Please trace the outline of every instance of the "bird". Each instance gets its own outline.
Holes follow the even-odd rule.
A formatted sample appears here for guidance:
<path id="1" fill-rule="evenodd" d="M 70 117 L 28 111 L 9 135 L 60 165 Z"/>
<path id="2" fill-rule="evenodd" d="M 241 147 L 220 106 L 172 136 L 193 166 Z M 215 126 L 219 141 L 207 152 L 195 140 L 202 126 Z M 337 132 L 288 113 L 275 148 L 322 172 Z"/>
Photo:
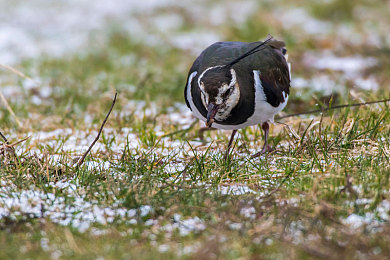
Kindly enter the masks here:
<path id="1" fill-rule="evenodd" d="M 238 129 L 260 124 L 264 134 L 264 144 L 261 150 L 251 157 L 257 157 L 274 149 L 268 144 L 269 124 L 274 122 L 274 116 L 286 106 L 290 92 L 291 66 L 287 59 L 287 50 L 284 42 L 276 39 L 269 34 L 265 40 L 254 42 L 235 42 L 231 41 L 217 42 L 206 48 L 194 61 L 189 71 L 184 92 L 186 104 L 195 117 L 204 122 L 208 128 L 214 128 L 232 131 L 225 158 L 228 154 L 236 133 Z"/>

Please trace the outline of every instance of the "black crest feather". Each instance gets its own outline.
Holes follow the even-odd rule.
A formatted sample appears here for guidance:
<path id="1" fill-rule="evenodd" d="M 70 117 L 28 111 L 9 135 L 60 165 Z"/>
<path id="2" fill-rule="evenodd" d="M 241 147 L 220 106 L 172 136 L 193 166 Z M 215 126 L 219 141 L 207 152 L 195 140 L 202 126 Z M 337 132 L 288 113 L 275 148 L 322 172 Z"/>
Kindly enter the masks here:
<path id="1" fill-rule="evenodd" d="M 274 39 L 272 35 L 268 35 L 266 39 L 258 45 L 250 50 L 239 57 L 235 59 L 228 64 L 228 66 L 231 66 L 235 64 L 244 58 L 253 54 L 261 50 L 259 48 L 269 43 Z M 280 42 L 278 41 L 274 41 L 278 43 Z"/>

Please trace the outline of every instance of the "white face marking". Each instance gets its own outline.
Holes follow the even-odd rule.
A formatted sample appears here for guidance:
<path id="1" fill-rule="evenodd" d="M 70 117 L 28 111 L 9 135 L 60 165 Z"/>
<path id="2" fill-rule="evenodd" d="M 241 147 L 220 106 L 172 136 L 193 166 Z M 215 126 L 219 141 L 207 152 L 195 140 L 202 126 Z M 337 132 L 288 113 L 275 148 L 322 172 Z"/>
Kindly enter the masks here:
<path id="1" fill-rule="evenodd" d="M 239 86 L 236 80 L 236 73 L 233 68 L 230 70 L 232 77 L 232 79 L 229 85 L 225 84 L 223 85 L 219 88 L 219 92 L 216 99 L 216 105 L 217 103 L 220 107 L 215 117 L 216 120 L 221 121 L 222 121 L 228 118 L 232 110 L 237 104 L 239 102 L 240 96 L 240 91 Z M 230 93 L 227 98 L 227 99 L 223 97 L 226 91 L 228 91 L 230 88 Z"/>
<path id="2" fill-rule="evenodd" d="M 232 76 L 232 79 L 229 85 L 225 84 L 224 84 L 218 88 L 219 92 L 217 95 L 216 100 L 216 104 L 220 105 L 221 104 L 223 103 L 223 97 L 225 93 L 229 88 L 233 88 L 233 87 L 236 83 L 236 74 L 234 70 L 235 69 L 231 69 L 230 71 Z"/>
<path id="3" fill-rule="evenodd" d="M 201 94 L 201 99 L 203 104 L 206 109 L 207 109 L 208 103 L 209 98 L 207 93 L 202 91 Z"/>
<path id="4" fill-rule="evenodd" d="M 255 110 L 253 115 L 247 119 L 246 126 L 253 125 L 269 121 L 273 123 L 274 119 L 274 115 L 280 112 L 287 104 L 288 96 L 285 92 L 281 92 L 284 98 L 284 102 L 279 105 L 278 107 L 274 107 L 267 103 L 265 94 L 260 77 L 261 72 L 258 70 L 253 70 L 255 85 Z"/>
<path id="5" fill-rule="evenodd" d="M 191 73 L 191 74 L 188 80 L 187 87 L 187 99 L 191 108 L 192 113 L 198 118 L 203 121 L 206 121 L 206 119 L 199 111 L 195 105 L 193 101 L 191 89 L 192 85 L 191 84 L 193 79 L 197 74 L 196 70 L 195 72 Z"/>
<path id="6" fill-rule="evenodd" d="M 239 86 L 236 79 L 236 73 L 234 69 L 230 70 L 232 77 L 231 81 L 228 86 L 225 82 L 223 85 L 219 86 L 218 93 L 215 99 L 215 102 L 219 107 L 218 111 L 215 117 L 216 120 L 221 121 L 225 120 L 229 117 L 232 110 L 237 104 L 240 98 L 240 93 Z M 224 67 L 220 66 L 211 67 L 202 72 L 198 79 L 198 85 L 201 91 L 201 99 L 204 106 L 207 109 L 209 101 L 209 96 L 205 89 L 203 82 L 201 80 L 204 75 L 208 70 L 219 67 Z M 230 91 L 230 94 L 226 95 L 226 91 Z"/>
<path id="7" fill-rule="evenodd" d="M 223 98 L 224 93 L 229 89 L 229 86 L 227 84 L 223 84 L 223 85 L 219 87 L 218 91 L 219 91 L 217 95 L 215 103 L 218 105 L 221 105 L 222 104 L 224 99 Z"/>

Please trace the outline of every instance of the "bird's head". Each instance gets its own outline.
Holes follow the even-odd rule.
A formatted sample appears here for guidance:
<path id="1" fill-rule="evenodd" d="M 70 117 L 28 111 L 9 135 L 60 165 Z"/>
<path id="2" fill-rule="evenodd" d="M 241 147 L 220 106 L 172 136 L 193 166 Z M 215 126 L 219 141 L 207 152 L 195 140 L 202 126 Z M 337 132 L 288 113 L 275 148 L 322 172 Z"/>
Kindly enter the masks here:
<path id="1" fill-rule="evenodd" d="M 228 118 L 232 110 L 237 104 L 239 101 L 240 95 L 240 91 L 236 76 L 235 70 L 230 65 L 222 65 L 224 66 L 219 66 L 207 68 L 200 76 L 198 79 L 198 84 L 201 91 L 201 97 L 203 104 L 207 110 L 207 118 L 206 125 L 210 128 L 215 120 L 222 121 Z"/>

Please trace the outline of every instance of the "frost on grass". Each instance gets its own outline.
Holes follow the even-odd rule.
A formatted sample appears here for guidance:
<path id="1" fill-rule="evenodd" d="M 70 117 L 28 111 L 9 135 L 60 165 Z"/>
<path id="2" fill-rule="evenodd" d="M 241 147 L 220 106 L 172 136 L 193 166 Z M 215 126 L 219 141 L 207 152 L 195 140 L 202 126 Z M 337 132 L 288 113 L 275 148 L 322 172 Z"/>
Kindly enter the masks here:
<path id="1" fill-rule="evenodd" d="M 247 185 L 231 185 L 227 186 L 219 186 L 219 191 L 220 191 L 222 195 L 240 195 L 249 193 L 250 194 L 256 194 L 256 192 L 248 187 Z"/>
<path id="2" fill-rule="evenodd" d="M 141 206 L 139 209 L 128 209 L 119 207 L 118 202 L 111 206 L 105 207 L 99 204 L 98 201 L 89 200 L 84 196 L 80 195 L 80 190 L 76 190 L 77 185 L 69 181 L 64 181 L 60 182 L 47 184 L 47 186 L 55 187 L 62 190 L 66 194 L 63 196 L 57 196 L 52 193 L 47 193 L 33 189 L 18 191 L 14 185 L 6 185 L 3 181 L 0 190 L 2 195 L 0 199 L 0 218 L 7 217 L 13 219 L 26 218 L 47 218 L 54 223 L 66 226 L 70 225 L 81 232 L 86 231 L 93 224 L 107 225 L 117 219 L 129 223 L 136 217 L 136 212 L 140 211 L 140 217 L 148 215 L 152 208 L 148 205 Z"/>
<path id="3" fill-rule="evenodd" d="M 170 223 L 165 225 L 160 228 L 163 231 L 171 233 L 175 231 L 178 231 L 181 236 L 186 236 L 192 232 L 198 232 L 203 231 L 206 227 L 204 223 L 199 217 L 189 218 L 183 219 L 183 217 L 179 214 L 175 214 L 173 218 L 173 223 Z"/>
<path id="4" fill-rule="evenodd" d="M 244 207 L 246 208 L 241 208 L 240 213 L 240 214 L 246 218 L 253 220 L 256 218 L 256 209 L 253 207 Z"/>
<path id="5" fill-rule="evenodd" d="M 2 181 L 0 191 L 2 195 L 0 198 L 0 219 L 6 217 L 13 220 L 20 219 L 39 218 L 48 219 L 52 222 L 65 226 L 70 226 L 76 229 L 80 232 L 84 232 L 90 230 L 92 234 L 97 235 L 105 234 L 105 229 L 91 228 L 92 225 L 104 226 L 115 222 L 130 225 L 142 225 L 159 230 L 164 233 L 171 233 L 178 232 L 180 236 L 188 236 L 190 233 L 203 231 L 206 227 L 204 223 L 199 217 L 185 218 L 179 214 L 175 214 L 171 222 L 162 226 L 157 219 L 148 218 L 154 210 L 150 205 L 143 205 L 138 208 L 130 209 L 120 207 L 118 201 L 110 206 L 101 206 L 97 200 L 89 200 L 84 196 L 80 195 L 80 190 L 75 191 L 77 185 L 70 182 L 65 182 L 49 183 L 50 186 L 62 189 L 65 194 L 64 196 L 57 196 L 52 193 L 46 193 L 33 189 L 18 191 L 13 191 L 17 188 Z"/>
<path id="6" fill-rule="evenodd" d="M 31 153 L 42 154 L 41 147 L 48 146 L 59 152 L 64 152 L 73 155 L 81 154 L 85 152 L 98 134 L 99 125 L 92 125 L 90 129 L 82 130 L 67 128 L 61 128 L 48 131 L 36 131 L 28 132 L 26 136 L 31 136 L 29 146 L 24 148 Z M 158 139 L 175 130 L 165 130 L 174 124 L 181 129 L 185 129 L 194 123 L 195 119 L 192 115 L 190 110 L 182 104 L 176 104 L 168 109 L 169 114 L 157 116 L 156 105 L 153 103 L 147 106 L 146 103 L 141 101 L 137 102 L 133 101 L 126 105 L 129 107 L 120 112 L 114 111 L 113 116 L 125 117 L 137 110 L 143 111 L 144 118 L 149 118 L 157 117 L 159 124 L 155 125 L 154 129 L 149 129 Z M 105 151 L 109 150 L 120 155 L 125 147 L 134 150 L 138 149 L 140 150 L 149 151 L 150 147 L 141 140 L 139 130 L 128 127 L 123 127 L 119 130 L 108 127 L 103 128 L 103 135 L 109 138 L 116 137 L 106 145 L 102 136 L 94 146 L 92 152 Z M 164 146 L 164 149 L 158 147 L 154 150 L 164 155 L 168 155 L 174 150 L 179 151 L 181 156 L 185 152 L 189 152 L 190 148 L 183 150 L 184 142 L 168 138 L 164 138 L 160 140 L 160 146 Z M 10 139 L 19 139 L 17 135 L 10 134 Z M 86 115 L 85 121 L 91 121 L 90 115 Z M 192 142 L 194 147 L 200 143 Z M 91 162 L 91 168 L 96 163 Z M 173 166 L 170 170 L 174 170 Z"/>
<path id="7" fill-rule="evenodd" d="M 198 217 L 182 219 L 181 215 L 176 214 L 171 223 L 161 227 L 156 219 L 147 219 L 143 221 L 138 220 L 146 218 L 155 210 L 149 205 L 143 205 L 138 208 L 130 209 L 120 207 L 118 201 L 110 206 L 101 206 L 98 201 L 92 200 L 88 200 L 85 196 L 79 195 L 81 190 L 75 191 L 77 185 L 66 181 L 47 184 L 62 190 L 67 195 L 61 196 L 56 196 L 52 193 L 45 193 L 34 189 L 18 191 L 12 191 L 17 189 L 12 185 L 7 185 L 2 180 L 0 191 L 2 195 L 0 199 L 0 219 L 6 217 L 13 219 L 34 218 L 44 218 L 63 226 L 70 226 L 76 229 L 80 232 L 84 232 L 90 229 L 93 235 L 102 235 L 106 231 L 95 228 L 91 228 L 92 225 L 104 226 L 114 222 L 130 225 L 137 225 L 154 226 L 158 228 L 163 232 L 173 232 L 177 230 L 181 236 L 185 236 L 192 232 L 197 232 L 205 229 L 205 224 Z"/>
<path id="8" fill-rule="evenodd" d="M 354 213 L 351 214 L 347 217 L 341 219 L 341 222 L 346 225 L 347 225 L 353 229 L 357 229 L 361 228 L 365 226 L 369 230 L 377 230 L 382 224 L 390 221 L 390 200 L 384 200 L 376 206 L 375 210 L 371 212 L 367 212 L 359 215 Z M 373 201 L 370 199 L 359 199 L 354 203 L 362 205 L 368 205 Z"/>

